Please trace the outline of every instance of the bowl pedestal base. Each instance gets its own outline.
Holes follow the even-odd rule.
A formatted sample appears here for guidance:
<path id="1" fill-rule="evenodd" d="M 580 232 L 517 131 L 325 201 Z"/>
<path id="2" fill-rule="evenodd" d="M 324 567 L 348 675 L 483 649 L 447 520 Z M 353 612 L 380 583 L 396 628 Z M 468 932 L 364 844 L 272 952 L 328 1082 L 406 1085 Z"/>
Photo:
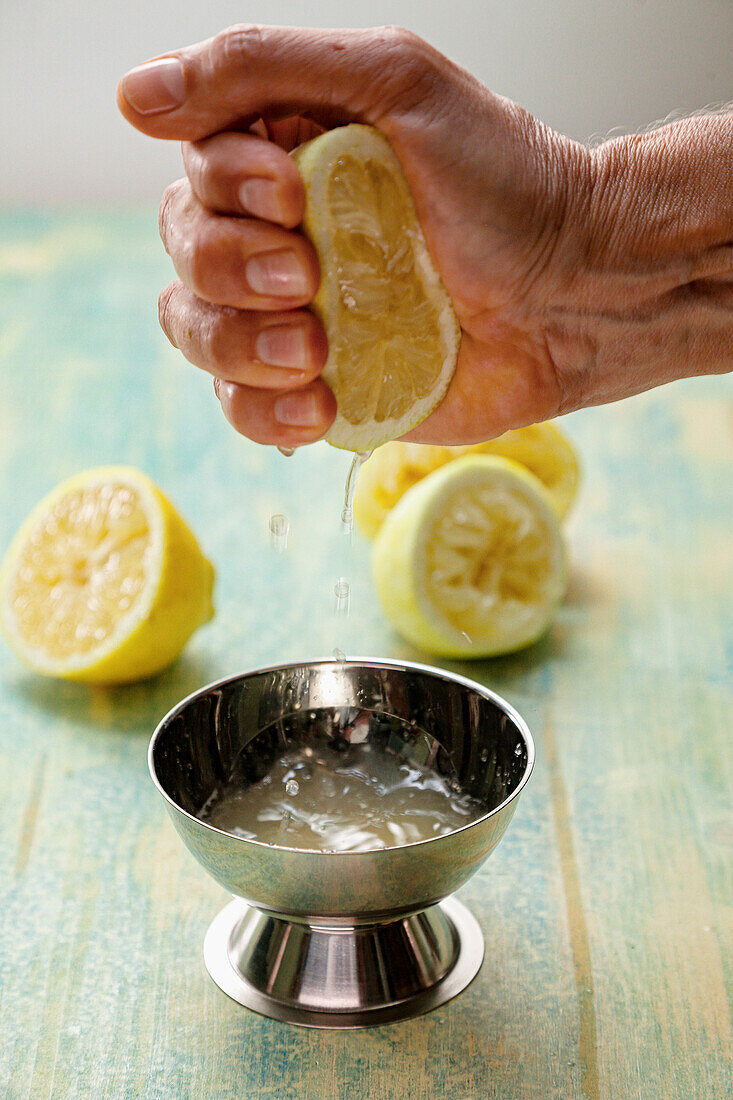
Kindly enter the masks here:
<path id="1" fill-rule="evenodd" d="M 225 993 L 239 1003 L 263 1015 L 302 1026 L 341 1029 L 379 1025 L 422 1014 L 442 1004 L 461 992 L 475 978 L 484 957 L 483 937 L 475 917 L 453 896 L 418 913 L 378 923 L 348 925 L 312 919 L 309 923 L 284 919 L 235 899 L 220 912 L 209 927 L 204 942 L 204 960 L 210 976 Z"/>

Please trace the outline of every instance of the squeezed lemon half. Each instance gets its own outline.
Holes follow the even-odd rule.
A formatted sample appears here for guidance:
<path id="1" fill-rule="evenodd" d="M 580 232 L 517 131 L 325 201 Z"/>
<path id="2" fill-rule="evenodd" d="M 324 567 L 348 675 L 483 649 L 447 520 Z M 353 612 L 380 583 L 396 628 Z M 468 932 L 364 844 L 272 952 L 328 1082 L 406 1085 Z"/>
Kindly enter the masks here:
<path id="1" fill-rule="evenodd" d="M 195 629 L 212 617 L 213 566 L 202 553 L 191 530 L 157 486 L 141 472 L 130 467 L 116 466 L 86 470 L 59 485 L 37 505 L 12 541 L 0 571 L 0 623 L 12 648 L 34 671 L 49 676 L 92 683 L 118 683 L 149 676 L 170 664 L 178 655 Z"/>
<path id="2" fill-rule="evenodd" d="M 556 425 L 546 422 L 509 431 L 495 439 L 470 446 L 444 447 L 392 441 L 378 449 L 361 468 L 353 502 L 354 519 L 365 537 L 374 538 L 388 514 L 405 492 L 431 472 L 466 454 L 492 454 L 511 459 L 526 468 L 542 482 L 560 518 L 567 514 L 576 496 L 580 477 L 579 459 L 572 443 Z"/>
<path id="3" fill-rule="evenodd" d="M 567 568 L 566 551 L 557 513 L 546 490 L 534 475 L 510 460 L 495 456 L 470 454 L 442 466 L 408 490 L 385 519 L 374 544 L 373 571 L 377 592 L 386 617 L 405 638 L 429 653 L 449 657 L 486 657 L 514 651 L 535 642 L 548 628 L 566 588 Z"/>
<path id="4" fill-rule="evenodd" d="M 307 192 L 303 228 L 319 255 L 321 284 L 312 305 L 324 325 L 329 341 L 329 356 L 322 375 L 337 399 L 337 418 L 325 438 L 333 445 L 353 451 L 367 451 L 402 435 L 425 419 L 442 399 L 453 374 L 460 342 L 460 329 L 450 300 L 431 259 L 399 161 L 385 136 L 372 127 L 354 124 L 329 131 L 292 151 Z"/>

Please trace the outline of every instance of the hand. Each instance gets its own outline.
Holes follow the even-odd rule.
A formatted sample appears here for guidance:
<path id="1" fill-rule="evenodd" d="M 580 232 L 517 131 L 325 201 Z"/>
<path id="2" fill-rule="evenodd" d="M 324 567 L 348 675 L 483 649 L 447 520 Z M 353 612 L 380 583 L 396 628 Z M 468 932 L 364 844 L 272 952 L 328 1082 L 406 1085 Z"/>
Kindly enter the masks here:
<path id="1" fill-rule="evenodd" d="M 130 122 L 151 136 L 182 139 L 186 177 L 167 189 L 161 207 L 161 234 L 180 278 L 160 295 L 161 323 L 172 342 L 193 362 L 221 379 L 218 391 L 225 413 L 239 431 L 260 442 L 292 446 L 320 438 L 335 416 L 335 398 L 318 376 L 328 349 L 322 327 L 306 308 L 318 286 L 318 265 L 313 249 L 297 230 L 305 200 L 299 174 L 285 151 L 328 126 L 358 120 L 378 126 L 390 139 L 410 184 L 427 241 L 464 329 L 456 374 L 441 407 L 407 438 L 449 443 L 493 436 L 512 424 L 548 418 L 562 406 L 562 391 L 545 345 L 541 319 L 547 295 L 547 270 L 575 174 L 569 164 L 582 160 L 582 150 L 552 134 L 519 109 L 499 99 L 412 34 L 388 29 L 335 32 L 240 26 L 162 60 L 128 74 L 119 89 L 119 107 Z"/>
<path id="2" fill-rule="evenodd" d="M 660 337 L 649 329 L 639 337 L 638 305 L 643 277 L 652 290 L 647 320 L 653 327 L 655 295 L 666 295 L 674 272 L 669 262 L 655 282 L 656 237 L 644 231 L 644 183 L 653 199 L 664 191 L 658 155 L 647 165 L 637 149 L 629 168 L 622 144 L 612 143 L 595 153 L 551 131 L 514 104 L 495 95 L 416 36 L 400 30 L 333 31 L 242 26 L 138 68 L 121 81 L 118 106 L 132 124 L 154 137 L 182 139 L 187 178 L 168 187 L 161 206 L 161 234 L 180 278 L 160 295 L 161 322 L 170 339 L 191 361 L 216 375 L 223 411 L 236 428 L 256 441 L 292 447 L 321 438 L 336 415 L 333 394 L 318 376 L 328 351 L 324 332 L 307 307 L 318 285 L 318 265 L 312 247 L 296 229 L 303 212 L 303 189 L 288 149 L 328 127 L 358 120 L 378 127 L 390 139 L 411 187 L 425 236 L 463 328 L 457 370 L 441 405 L 405 439 L 446 444 L 475 441 L 588 404 L 609 400 L 691 371 L 680 362 L 663 365 L 648 349 Z M 627 356 L 639 355 L 630 372 Z"/>

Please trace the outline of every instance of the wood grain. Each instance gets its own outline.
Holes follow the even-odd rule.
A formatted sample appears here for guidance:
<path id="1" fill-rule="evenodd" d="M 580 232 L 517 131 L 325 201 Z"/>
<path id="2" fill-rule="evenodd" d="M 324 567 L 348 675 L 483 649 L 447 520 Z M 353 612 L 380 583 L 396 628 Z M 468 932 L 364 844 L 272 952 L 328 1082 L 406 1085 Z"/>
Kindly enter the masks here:
<path id="1" fill-rule="evenodd" d="M 307 1100 L 462 1100 L 606 1097 L 616 1100 L 713 1100 L 731 1095 L 730 967 L 733 823 L 730 815 L 733 622 L 733 422 L 729 380 L 702 378 L 565 419 L 585 465 L 584 488 L 569 527 L 574 563 L 569 595 L 548 638 L 524 653 L 491 662 L 449 664 L 497 689 L 525 715 L 537 741 L 537 768 L 504 841 L 460 895 L 481 921 L 488 951 L 480 975 L 463 995 L 427 1017 L 361 1033 L 303 1031 L 258 1016 L 230 1002 L 209 980 L 200 955 L 204 931 L 226 898 L 181 847 L 147 774 L 146 747 L 154 725 L 173 702 L 213 678 L 261 664 L 330 653 L 336 645 L 351 654 L 423 658 L 389 631 L 373 601 L 367 544 L 342 538 L 338 516 L 348 457 L 320 444 L 288 460 L 237 437 L 222 419 L 208 379 L 181 359 L 157 329 L 156 293 L 171 277 L 152 211 L 99 214 L 6 213 L 0 221 L 0 552 L 35 501 L 62 477 L 88 466 L 116 461 L 138 464 L 156 479 L 190 520 L 217 567 L 216 619 L 198 633 L 177 665 L 151 682 L 111 691 L 38 681 L 0 650 L 0 1094 L 10 1097 Z M 288 552 L 278 556 L 269 545 L 268 518 L 276 510 L 291 517 Z M 346 622 L 333 616 L 333 583 L 343 574 L 352 580 L 352 613 Z"/>

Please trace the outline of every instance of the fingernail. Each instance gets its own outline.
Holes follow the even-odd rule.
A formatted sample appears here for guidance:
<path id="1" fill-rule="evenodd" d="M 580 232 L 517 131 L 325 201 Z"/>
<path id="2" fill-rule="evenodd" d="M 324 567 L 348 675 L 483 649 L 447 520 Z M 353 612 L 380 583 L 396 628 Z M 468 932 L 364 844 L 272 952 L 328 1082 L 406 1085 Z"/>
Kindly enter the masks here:
<path id="1" fill-rule="evenodd" d="M 305 272 L 297 256 L 290 249 L 254 255 L 248 262 L 245 270 L 247 279 L 252 290 L 259 294 L 280 297 L 300 297 L 306 294 L 309 288 Z"/>
<path id="2" fill-rule="evenodd" d="M 132 70 L 123 78 L 122 85 L 123 94 L 132 107 L 140 114 L 148 115 L 165 112 L 179 106 L 185 99 L 185 84 L 183 66 L 177 58 L 165 58 L 146 63 Z"/>
<path id="3" fill-rule="evenodd" d="M 220 379 L 215 377 L 213 380 L 213 386 L 215 393 L 218 399 L 220 396 Z"/>
<path id="4" fill-rule="evenodd" d="M 318 425 L 321 421 L 318 402 L 314 394 L 307 391 L 307 393 L 291 393 L 280 396 L 275 402 L 274 409 L 275 419 L 281 424 L 290 426 L 311 427 Z"/>
<path id="5" fill-rule="evenodd" d="M 256 338 L 255 345 L 256 355 L 261 362 L 274 366 L 294 368 L 304 368 L 306 355 L 306 343 L 305 332 L 301 326 L 284 325 L 271 327 L 261 330 Z"/>
<path id="6" fill-rule="evenodd" d="M 277 184 L 273 181 L 265 179 L 253 178 L 244 181 L 240 186 L 238 192 L 239 199 L 243 207 L 250 213 L 263 219 L 278 222 L 282 220 L 283 212 L 279 197 Z"/>

